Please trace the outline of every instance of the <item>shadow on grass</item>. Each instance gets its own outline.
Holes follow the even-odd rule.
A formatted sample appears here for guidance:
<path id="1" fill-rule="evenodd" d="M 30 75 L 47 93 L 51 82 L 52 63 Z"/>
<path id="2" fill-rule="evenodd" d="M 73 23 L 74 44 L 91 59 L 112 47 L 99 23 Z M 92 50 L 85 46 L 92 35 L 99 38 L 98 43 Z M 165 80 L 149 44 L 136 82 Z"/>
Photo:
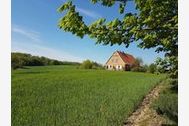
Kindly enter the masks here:
<path id="1" fill-rule="evenodd" d="M 49 71 L 25 71 L 27 72 L 22 72 L 16 74 L 40 74 L 49 73 Z"/>
<path id="2" fill-rule="evenodd" d="M 174 89 L 173 91 L 172 87 L 172 86 L 162 92 L 160 96 L 155 102 L 153 105 L 154 108 L 158 114 L 164 116 L 162 115 L 166 116 L 169 121 L 167 122 L 172 122 L 171 124 L 169 123 L 161 125 L 164 126 L 177 126 L 178 120 L 178 95 L 177 90 Z"/>
<path id="3" fill-rule="evenodd" d="M 23 67 L 20 69 L 31 69 L 28 67 Z"/>
<path id="4" fill-rule="evenodd" d="M 175 124 L 162 124 L 162 126 L 178 126 Z"/>

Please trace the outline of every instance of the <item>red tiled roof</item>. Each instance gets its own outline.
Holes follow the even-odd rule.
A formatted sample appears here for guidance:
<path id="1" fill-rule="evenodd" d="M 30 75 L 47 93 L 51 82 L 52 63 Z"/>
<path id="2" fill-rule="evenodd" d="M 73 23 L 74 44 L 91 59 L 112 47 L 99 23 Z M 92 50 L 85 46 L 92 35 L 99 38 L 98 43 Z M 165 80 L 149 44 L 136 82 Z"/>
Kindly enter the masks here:
<path id="1" fill-rule="evenodd" d="M 117 51 L 120 56 L 125 63 L 132 64 L 135 62 L 135 59 L 132 55 L 128 54 L 123 53 L 125 52 L 118 51 Z"/>

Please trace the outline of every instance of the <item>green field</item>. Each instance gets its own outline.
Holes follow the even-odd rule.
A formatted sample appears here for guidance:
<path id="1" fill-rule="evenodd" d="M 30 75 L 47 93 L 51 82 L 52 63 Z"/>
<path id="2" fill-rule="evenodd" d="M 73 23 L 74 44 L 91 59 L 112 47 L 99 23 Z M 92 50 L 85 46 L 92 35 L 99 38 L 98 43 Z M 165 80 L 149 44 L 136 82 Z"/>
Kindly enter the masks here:
<path id="1" fill-rule="evenodd" d="M 90 70 L 78 69 L 74 66 L 45 66 L 43 67 L 29 67 L 26 69 L 20 69 L 12 71 L 12 118 L 12 125 L 15 126 L 117 126 L 122 125 L 124 120 L 128 117 L 141 101 L 146 94 L 165 76 L 159 75 L 143 73 L 123 72 L 112 71 L 102 70 Z"/>

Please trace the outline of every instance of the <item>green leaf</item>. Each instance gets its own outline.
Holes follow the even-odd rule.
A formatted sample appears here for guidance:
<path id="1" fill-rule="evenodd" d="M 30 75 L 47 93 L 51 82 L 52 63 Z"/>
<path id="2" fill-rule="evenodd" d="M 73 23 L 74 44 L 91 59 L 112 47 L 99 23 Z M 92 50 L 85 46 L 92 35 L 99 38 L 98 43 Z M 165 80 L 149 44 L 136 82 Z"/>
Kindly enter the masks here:
<path id="1" fill-rule="evenodd" d="M 124 13 L 125 5 L 126 7 L 126 2 L 124 3 L 120 3 L 119 10 L 119 12 L 120 14 Z"/>

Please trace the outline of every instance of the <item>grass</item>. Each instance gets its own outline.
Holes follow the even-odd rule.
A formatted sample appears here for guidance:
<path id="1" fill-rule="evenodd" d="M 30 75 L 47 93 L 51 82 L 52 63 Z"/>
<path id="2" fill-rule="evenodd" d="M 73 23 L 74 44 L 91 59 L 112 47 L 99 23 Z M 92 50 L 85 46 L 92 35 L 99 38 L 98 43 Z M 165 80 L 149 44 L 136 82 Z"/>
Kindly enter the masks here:
<path id="1" fill-rule="evenodd" d="M 168 81 L 165 81 L 166 88 L 164 89 L 157 100 L 155 100 L 152 106 L 157 112 L 157 113 L 161 115 L 166 119 L 166 123 L 165 125 L 177 126 L 178 124 L 178 93 L 176 89 L 175 91 L 174 85 L 170 84 L 170 80 L 166 80 Z"/>
<path id="2" fill-rule="evenodd" d="M 20 69 L 12 71 L 12 125 L 15 126 L 117 126 L 122 125 L 124 120 L 134 111 L 143 98 L 160 80 L 164 78 L 164 75 L 159 75 L 143 73 L 99 70 L 88 70 L 78 69 L 74 66 L 45 66 L 43 67 L 28 67 L 28 69 Z"/>

